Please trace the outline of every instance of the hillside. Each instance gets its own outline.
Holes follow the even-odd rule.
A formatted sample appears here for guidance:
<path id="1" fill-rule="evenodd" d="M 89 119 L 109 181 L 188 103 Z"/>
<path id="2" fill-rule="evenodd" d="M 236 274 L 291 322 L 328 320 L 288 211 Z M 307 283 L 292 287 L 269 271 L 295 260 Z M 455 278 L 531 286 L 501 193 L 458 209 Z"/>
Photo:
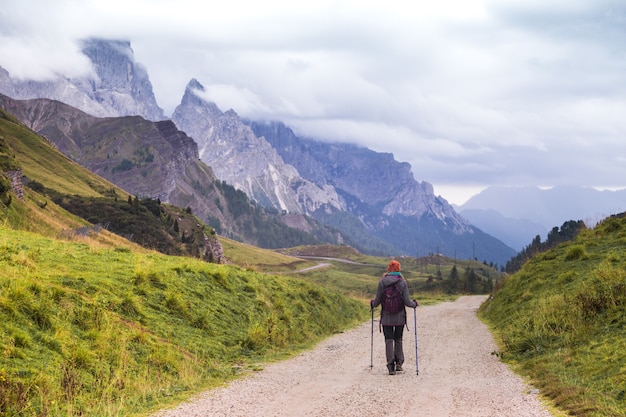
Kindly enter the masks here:
<path id="1" fill-rule="evenodd" d="M 216 178 L 211 168 L 198 159 L 198 145 L 170 121 L 153 122 L 137 116 L 101 118 L 94 117 L 61 102 L 45 99 L 15 100 L 0 94 L 0 106 L 52 143 L 58 149 L 74 161 L 133 195 L 143 199 L 157 200 L 177 207 L 188 208 L 201 222 L 210 226 L 220 235 L 265 248 L 273 248 L 324 242 L 333 243 L 349 242 L 340 233 L 304 215 L 285 215 L 274 209 L 264 207 L 249 199 L 244 192 Z M 44 182 L 44 186 L 54 189 Z"/>
<path id="2" fill-rule="evenodd" d="M 189 254 L 197 253 L 204 245 L 203 233 L 212 235 L 211 228 L 199 221 L 188 209 L 162 204 L 150 199 L 139 200 L 122 189 L 78 164 L 57 150 L 51 143 L 32 131 L 10 114 L 0 110 L 0 168 L 3 190 L 0 195 L 6 195 L 7 202 L 0 200 L 0 220 L 3 225 L 17 229 L 35 232 L 48 237 L 71 239 L 78 236 L 90 244 L 129 248 L 135 251 L 147 251 L 139 245 L 102 227 L 108 223 L 109 228 L 114 229 L 111 212 L 125 215 L 120 223 L 129 223 L 122 230 L 122 235 L 135 238 L 146 231 L 136 228 L 154 228 L 158 230 L 149 239 L 171 240 L 167 236 L 175 227 L 169 222 L 173 216 L 177 219 L 179 239 L 191 240 L 193 235 L 200 246 L 187 248 Z M 283 269 L 282 265 L 290 265 L 290 268 L 311 266 L 313 263 L 278 254 L 233 240 L 221 237 L 226 246 L 227 260 L 242 265 L 261 265 L 275 271 Z M 250 210 L 246 197 L 225 184 L 215 183 L 216 188 L 224 190 L 224 205 L 236 200 Z M 4 173 L 11 170 L 19 170 L 18 177 L 23 186 L 22 201 L 11 190 L 11 181 Z M 254 225 L 266 231 L 270 227 L 288 232 L 292 230 L 275 222 L 268 226 L 258 217 Z M 185 254 L 184 248 L 190 244 L 179 241 L 164 252 L 175 254 Z M 108 221 L 97 227 L 92 218 Z M 101 209 L 106 209 L 108 218 L 97 214 Z M 155 206 L 163 211 L 160 216 L 155 216 Z M 68 211 L 75 211 L 78 215 L 71 215 Z M 272 233 L 265 233 L 267 239 Z M 295 237 L 294 242 L 302 242 Z M 163 228 L 165 221 L 167 228 Z"/>
<path id="3" fill-rule="evenodd" d="M 113 194 L 123 194 L 123 190 L 71 161 L 39 136 L 27 129 L 9 114 L 0 110 L 0 169 L 5 173 L 10 170 L 15 170 L 24 177 L 19 177 L 20 182 L 26 181 L 30 178 L 47 184 L 60 192 L 70 195 L 81 195 L 89 197 L 102 197 Z M 0 175 L 9 186 L 7 190 L 8 198 L 0 203 L 2 224 L 23 230 L 33 231 L 46 236 L 57 237 L 63 234 L 71 234 L 75 230 L 85 230 L 93 225 L 76 216 L 73 216 L 41 195 L 25 187 L 21 200 L 11 192 L 11 181 L 4 175 Z M 107 246 L 113 245 L 140 250 L 140 247 L 121 237 L 101 229 L 98 233 L 89 233 L 86 238 Z"/>
<path id="4" fill-rule="evenodd" d="M 0 208 L 0 352 L 0 416 L 91 416 L 140 415 L 190 396 L 198 389 L 214 386 L 255 368 L 260 361 L 288 355 L 366 318 L 366 306 L 335 291 L 299 279 L 263 274 L 251 268 L 213 264 L 187 256 L 168 256 L 146 249 L 66 211 L 40 191 L 62 195 L 74 209 L 85 202 L 92 203 L 85 217 L 95 213 L 95 203 L 107 199 L 138 210 L 138 200 L 120 198 L 129 194 L 63 156 L 54 147 L 6 113 L 0 111 L 0 165 L 3 171 Z M 277 271 L 309 266 L 313 263 L 227 241 L 227 248 L 241 264 L 262 264 Z M 17 196 L 4 173 L 20 169 L 27 186 Z"/>
<path id="5" fill-rule="evenodd" d="M 44 99 L 19 101 L 0 95 L 0 106 L 8 109 L 23 122 L 43 135 L 68 157 L 97 174 L 102 176 L 134 196 L 166 202 L 174 206 L 188 208 L 203 223 L 210 225 L 218 234 L 263 247 L 272 248 L 294 245 L 344 241 L 339 233 L 302 216 L 296 219 L 282 215 L 276 211 L 267 210 L 251 201 L 244 193 L 225 183 L 217 180 L 208 166 L 198 160 L 197 145 L 184 132 L 178 131 L 171 122 L 151 122 L 140 117 L 96 118 L 62 103 Z M 138 234 L 128 230 L 120 230 L 124 235 Z M 41 182 L 44 187 L 55 189 L 46 182 Z M 202 243 L 204 237 L 200 235 L 195 240 Z M 179 253 L 178 248 L 164 253 Z M 99 223 L 106 223 L 107 219 L 102 218 Z M 70 206 L 64 207 L 77 214 Z M 171 222 L 163 227 L 173 227 Z M 108 197 L 116 197 L 110 192 Z"/>
<path id="6" fill-rule="evenodd" d="M 18 204 L 19 198 L 6 205 L 5 212 L 12 225 L 25 230 L 36 231 L 47 236 L 56 237 L 90 233 L 100 240 L 100 236 L 110 237 L 112 232 L 148 249 L 154 249 L 166 254 L 195 256 L 213 262 L 224 261 L 222 250 L 213 229 L 203 225 L 189 212 L 149 199 L 140 200 L 118 187 L 74 162 L 62 154 L 50 143 L 7 113 L 0 111 L 0 140 L 2 144 L 3 173 L 14 169 L 17 188 L 26 204 Z"/>
<path id="7" fill-rule="evenodd" d="M 623 310 L 626 305 L 626 255 L 623 250 L 626 239 L 626 217 L 620 215 L 608 218 L 593 229 L 584 230 L 573 240 L 531 258 L 520 271 L 506 279 L 491 301 L 482 307 L 482 315 L 499 335 L 501 348 L 497 354 L 525 374 L 562 408 L 577 416 L 626 416 L 626 383 L 623 365 L 626 361 L 626 317 Z"/>
<path id="8" fill-rule="evenodd" d="M 49 238 L 0 226 L 0 348 L 3 353 L 0 363 L 0 416 L 26 415 L 130 415 L 167 404 L 202 387 L 207 388 L 253 368 L 256 362 L 271 355 L 285 354 L 364 319 L 367 313 L 366 307 L 335 292 L 298 279 L 266 275 L 229 266 L 212 264 L 193 259 L 135 252 L 122 247 L 98 248 L 86 244 L 80 239 L 70 242 Z"/>

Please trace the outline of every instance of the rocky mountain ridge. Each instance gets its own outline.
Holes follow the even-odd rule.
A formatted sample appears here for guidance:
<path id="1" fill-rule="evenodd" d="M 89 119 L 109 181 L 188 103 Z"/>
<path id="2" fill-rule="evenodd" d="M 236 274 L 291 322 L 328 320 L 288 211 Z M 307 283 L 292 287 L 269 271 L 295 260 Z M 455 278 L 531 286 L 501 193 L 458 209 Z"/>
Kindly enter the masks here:
<path id="1" fill-rule="evenodd" d="M 114 118 L 97 118 L 58 101 L 43 99 L 15 100 L 0 94 L 0 107 L 21 121 L 28 127 L 47 138 L 53 145 L 71 159 L 137 197 L 153 199 L 189 210 L 197 217 L 214 228 L 222 235 L 252 244 L 276 247 L 282 236 L 290 236 L 287 240 L 294 244 L 309 244 L 325 242 L 341 243 L 346 240 L 339 234 L 298 215 L 282 216 L 273 214 L 253 205 L 243 193 L 217 179 L 210 168 L 199 159 L 197 144 L 170 120 L 151 122 L 139 116 L 129 116 Z"/>
<path id="2" fill-rule="evenodd" d="M 319 187 L 302 177 L 294 167 L 286 163 L 269 143 L 262 137 L 257 137 L 233 110 L 222 112 L 214 103 L 204 100 L 200 95 L 205 89 L 195 78 L 187 86 L 180 105 L 175 109 L 172 118 L 179 128 L 193 137 L 198 144 L 200 159 L 213 168 L 216 175 L 242 191 L 259 203 L 285 212 L 309 214 L 322 206 L 329 205 L 341 210 L 345 209 L 333 187 Z"/>
<path id="3" fill-rule="evenodd" d="M 455 212 L 445 199 L 435 196 L 431 185 L 425 182 L 419 183 L 413 179 L 410 164 L 396 162 L 391 154 L 378 154 L 367 149 L 337 144 L 325 144 L 288 135 L 281 139 L 293 141 L 291 145 L 277 147 L 278 137 L 269 138 L 271 132 L 257 133 L 232 110 L 223 112 L 203 95 L 201 83 L 191 79 L 172 120 L 198 144 L 197 156 L 210 165 L 217 178 L 243 191 L 259 205 L 290 213 L 309 215 L 347 234 L 370 250 L 376 245 L 383 254 L 423 254 L 439 252 L 452 256 L 473 257 L 503 264 L 516 252 L 500 241 L 478 230 Z M 105 108 L 108 115 L 116 112 L 118 117 L 135 113 L 147 119 L 159 118 L 147 73 L 132 58 L 130 43 L 104 40 L 90 40 L 83 44 L 83 50 L 92 61 L 96 75 L 93 79 L 65 80 L 82 94 L 53 97 L 94 115 Z M 5 71 L 0 76 L 0 87 L 9 91 L 0 91 L 8 95 L 38 90 L 40 96 L 53 95 L 57 90 L 45 84 L 12 81 Z M 295 147 L 306 146 L 316 151 L 315 157 L 305 158 L 306 154 L 287 151 Z M 197 190 L 186 190 L 191 199 L 209 199 Z M 133 163 L 132 154 L 124 158 Z M 174 169 L 165 163 L 163 170 Z M 312 165 L 318 166 L 319 171 L 315 173 Z"/>
<path id="4" fill-rule="evenodd" d="M 349 194 L 368 206 L 375 207 L 383 214 L 389 216 L 399 215 L 420 217 L 430 211 L 438 218 L 446 221 L 458 234 L 468 231 L 468 222 L 456 213 L 451 205 L 443 198 L 435 196 L 432 185 L 425 181 L 417 183 L 412 176 L 410 164 L 396 161 L 391 153 L 378 153 L 367 148 L 345 143 L 329 143 L 299 137 L 287 126 L 280 122 L 262 122 L 248 121 L 255 134 L 266 139 L 285 161 L 295 167 L 301 175 L 322 187 L 330 186 Z"/>

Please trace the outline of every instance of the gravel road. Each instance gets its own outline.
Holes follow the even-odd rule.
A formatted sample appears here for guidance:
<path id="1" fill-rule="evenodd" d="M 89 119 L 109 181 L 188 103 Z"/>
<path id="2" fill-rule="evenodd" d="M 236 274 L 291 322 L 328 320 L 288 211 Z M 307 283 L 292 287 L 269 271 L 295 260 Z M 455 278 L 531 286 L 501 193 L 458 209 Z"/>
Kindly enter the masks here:
<path id="1" fill-rule="evenodd" d="M 313 349 L 287 361 L 267 365 L 263 370 L 219 388 L 207 392 L 173 409 L 160 411 L 153 417 L 256 416 L 342 416 L 377 417 L 382 416 L 473 417 L 550 417 L 551 415 L 538 399 L 536 391 L 490 353 L 497 349 L 487 328 L 476 316 L 477 307 L 485 300 L 485 296 L 466 296 L 452 302 L 417 308 L 417 321 L 419 376 L 415 366 L 415 335 L 413 325 L 413 311 L 409 309 L 409 330 L 405 329 L 404 346 L 406 359 L 404 373 L 389 376 L 385 367 L 383 335 L 378 330 L 378 321 L 374 323 L 373 367 L 371 367 L 371 321 L 325 340 Z"/>

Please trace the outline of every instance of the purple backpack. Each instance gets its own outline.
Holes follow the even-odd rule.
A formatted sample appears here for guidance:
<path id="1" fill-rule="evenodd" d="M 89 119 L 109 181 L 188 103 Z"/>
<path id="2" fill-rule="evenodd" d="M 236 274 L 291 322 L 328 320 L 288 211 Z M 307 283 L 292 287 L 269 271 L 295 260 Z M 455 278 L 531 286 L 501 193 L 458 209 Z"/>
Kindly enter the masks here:
<path id="1" fill-rule="evenodd" d="M 383 292 L 382 301 L 382 310 L 390 314 L 394 314 L 400 312 L 404 305 L 403 299 L 401 294 L 398 288 L 398 284 L 401 280 L 399 279 L 395 282 L 385 287 Z"/>

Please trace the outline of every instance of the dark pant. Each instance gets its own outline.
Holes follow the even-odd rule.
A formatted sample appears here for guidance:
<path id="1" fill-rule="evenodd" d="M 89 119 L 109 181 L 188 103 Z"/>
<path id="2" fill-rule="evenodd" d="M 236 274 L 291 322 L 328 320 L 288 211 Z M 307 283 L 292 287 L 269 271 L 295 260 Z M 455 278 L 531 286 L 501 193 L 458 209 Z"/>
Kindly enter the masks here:
<path id="1" fill-rule="evenodd" d="M 387 366 L 396 364 L 402 365 L 404 361 L 403 347 L 402 342 L 404 326 L 383 326 L 383 332 L 385 340 Z"/>

